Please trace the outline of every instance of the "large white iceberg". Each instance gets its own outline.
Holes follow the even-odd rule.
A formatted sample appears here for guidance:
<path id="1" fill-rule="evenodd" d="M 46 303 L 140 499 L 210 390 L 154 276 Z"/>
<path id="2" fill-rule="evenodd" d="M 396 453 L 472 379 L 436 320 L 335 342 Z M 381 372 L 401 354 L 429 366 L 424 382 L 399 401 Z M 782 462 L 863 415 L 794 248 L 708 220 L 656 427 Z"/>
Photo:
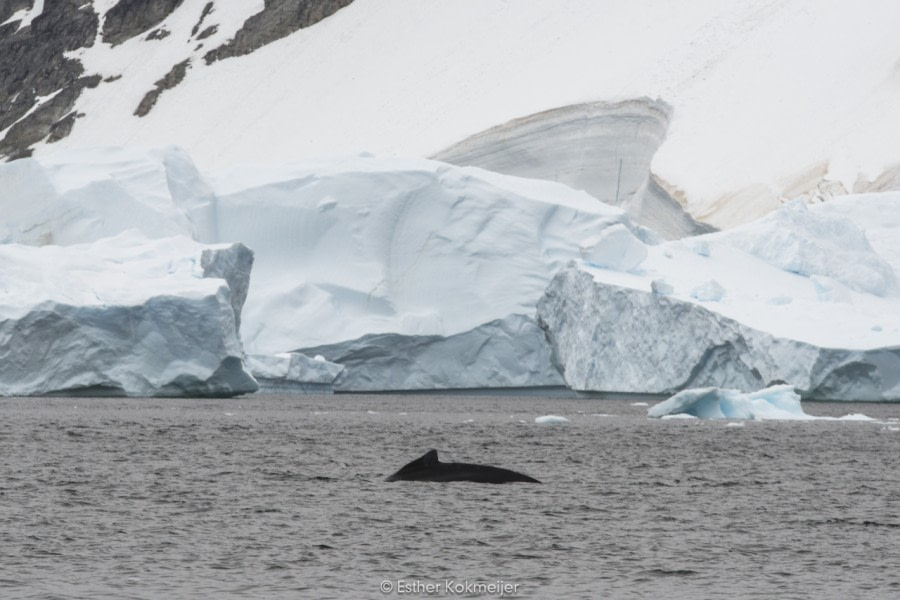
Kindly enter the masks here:
<path id="1" fill-rule="evenodd" d="M 391 368 L 352 373 L 339 352 L 324 356 L 347 365 L 346 381 L 366 382 L 366 389 L 412 389 L 440 387 L 498 387 L 560 384 L 543 331 L 525 321 L 494 329 L 514 337 L 473 347 L 477 365 L 458 352 L 461 343 L 483 338 L 494 322 L 512 315 L 531 315 L 553 275 L 582 252 L 582 243 L 611 229 L 634 246 L 622 264 L 636 264 L 646 245 L 659 241 L 653 233 L 634 224 L 624 212 L 560 184 L 519 178 L 422 159 L 361 156 L 288 165 L 244 166 L 208 175 L 199 172 L 185 153 L 175 148 L 149 150 L 101 148 L 21 160 L 0 166 L 0 188 L 14 191 L 0 196 L 0 208 L 8 215 L 0 240 L 34 245 L 83 243 L 136 226 L 152 238 L 180 233 L 205 243 L 242 242 L 255 252 L 254 272 L 242 314 L 241 335 L 248 354 L 268 355 L 351 342 L 373 334 L 389 337 L 365 340 L 370 348 L 376 342 Z M 410 363 L 407 343 L 393 344 L 398 339 L 412 340 L 426 362 Z"/>
<path id="2" fill-rule="evenodd" d="M 35 247 L 16 244 L 0 244 L 0 261 L 4 266 L 0 281 L 0 395 L 107 394 L 138 396 L 228 396 L 255 391 L 258 384 L 242 365 L 243 352 L 237 331 L 253 254 L 242 244 L 204 246 L 182 236 L 152 240 L 131 232 L 84 245 Z"/>
<path id="3" fill-rule="evenodd" d="M 900 222 L 889 215 L 900 213 L 900 194 L 852 197 L 833 207 L 827 204 L 809 208 L 794 203 L 769 217 L 733 230 L 650 247 L 638 270 L 601 269 L 584 262 L 570 266 L 555 277 L 539 305 L 538 316 L 551 341 L 568 385 L 579 390 L 667 393 L 689 388 L 715 386 L 750 392 L 779 382 L 793 384 L 804 397 L 849 400 L 900 400 L 900 296 L 897 291 L 896 278 Z M 870 245 L 867 234 L 871 227 L 879 243 Z M 851 202 L 855 218 L 845 216 Z"/>

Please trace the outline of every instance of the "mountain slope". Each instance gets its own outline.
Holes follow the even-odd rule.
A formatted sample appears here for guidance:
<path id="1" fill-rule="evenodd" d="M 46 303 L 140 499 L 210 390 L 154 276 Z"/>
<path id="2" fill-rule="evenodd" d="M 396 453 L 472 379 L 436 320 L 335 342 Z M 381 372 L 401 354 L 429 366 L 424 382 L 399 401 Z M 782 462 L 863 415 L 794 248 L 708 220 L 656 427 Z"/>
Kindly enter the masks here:
<path id="1" fill-rule="evenodd" d="M 747 221 L 778 206 L 782 197 L 826 198 L 851 191 L 897 189 L 900 173 L 900 59 L 900 4 L 892 0 L 823 3 L 816 0 L 700 0 L 688 3 L 642 0 L 627 3 L 590 0 L 507 2 L 501 0 L 416 2 L 408 0 L 358 0 L 314 25 L 287 33 L 281 39 L 247 43 L 244 37 L 271 31 L 270 23 L 283 23 L 284 15 L 323 17 L 325 12 L 284 9 L 287 2 L 159 1 L 173 9 L 154 28 L 112 46 L 105 29 L 115 2 L 110 0 L 46 2 L 16 1 L 1 11 L 0 43 L 24 56 L 25 36 L 48 36 L 42 20 L 86 21 L 95 13 L 99 30 L 80 50 L 53 51 L 68 71 L 64 89 L 77 89 L 80 94 L 21 83 L 4 57 L 0 154 L 7 156 L 100 144 L 181 145 L 206 169 L 250 161 L 280 162 L 315 156 L 363 152 L 429 156 L 469 136 L 516 118 L 580 102 L 659 98 L 673 107 L 670 129 L 651 166 L 661 186 L 701 219 L 720 227 Z M 154 89 L 160 92 L 142 118 L 134 111 Z M 25 136 L 21 123 L 29 115 L 35 124 Z M 250 53 L 208 63 L 212 56 Z"/>

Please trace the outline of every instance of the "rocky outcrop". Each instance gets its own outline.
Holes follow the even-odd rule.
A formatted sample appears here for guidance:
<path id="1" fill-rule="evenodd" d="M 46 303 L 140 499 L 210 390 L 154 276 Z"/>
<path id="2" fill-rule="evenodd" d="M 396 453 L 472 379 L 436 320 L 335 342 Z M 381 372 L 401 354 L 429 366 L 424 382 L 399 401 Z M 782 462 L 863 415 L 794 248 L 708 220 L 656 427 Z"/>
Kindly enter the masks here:
<path id="1" fill-rule="evenodd" d="M 565 385 L 553 364 L 550 347 L 542 331 L 531 318 L 523 315 L 510 315 L 459 334 L 446 337 L 434 335 L 425 336 L 390 334 L 367 335 L 353 341 L 303 349 L 302 354 L 324 356 L 327 360 L 344 365 L 345 369 L 334 383 L 335 390 L 344 392 L 544 387 Z"/>
<path id="2" fill-rule="evenodd" d="M 663 101 L 641 98 L 617 103 L 595 102 L 562 107 L 516 119 L 474 135 L 434 155 L 434 159 L 461 166 L 475 166 L 510 175 L 556 181 L 587 192 L 601 201 L 624 208 L 641 224 L 651 227 L 669 239 L 708 232 L 711 228 L 697 223 L 653 178 L 650 171 L 652 158 L 665 138 L 672 109 Z"/>
<path id="3" fill-rule="evenodd" d="M 155 88 L 146 94 L 139 104 L 134 113 L 135 116 L 142 117 L 147 115 L 156 103 L 160 95 L 165 91 L 173 88 L 183 81 L 188 69 L 190 65 L 190 60 L 186 60 L 177 64 L 162 78 L 155 83 Z"/>
<path id="4" fill-rule="evenodd" d="M 230 41 L 207 53 L 204 58 L 207 64 L 227 58 L 248 54 L 265 45 L 282 38 L 298 30 L 315 24 L 344 7 L 351 4 L 353 0 L 265 0 L 265 9 L 249 18 Z"/>
<path id="5" fill-rule="evenodd" d="M 547 333 L 567 385 L 580 391 L 671 393 L 690 388 L 717 387 L 749 392 L 779 383 L 790 383 L 804 398 L 873 401 L 900 400 L 900 347 L 861 349 L 824 348 L 809 343 L 783 338 L 752 328 L 697 304 L 658 294 L 596 281 L 591 274 L 572 265 L 555 276 L 538 306 L 538 321 Z"/>
<path id="6" fill-rule="evenodd" d="M 116 46 L 156 26 L 172 13 L 182 4 L 184 0 L 121 0 L 106 13 L 103 26 L 102 37 L 103 42 Z"/>
<path id="7" fill-rule="evenodd" d="M 72 112 L 76 100 L 85 88 L 99 85 L 100 77 L 85 76 L 83 66 L 76 60 L 65 56 L 66 52 L 93 44 L 99 25 L 99 20 L 90 3 L 74 0 L 56 0 L 45 3 L 43 12 L 26 26 L 20 28 L 21 21 L 13 21 L 0 29 L 0 131 L 7 130 L 0 140 L 0 157 L 15 158 L 30 155 L 30 146 L 50 136 L 56 140 L 70 129 L 76 117 Z M 31 3 L 13 2 L 0 4 L 0 17 L 5 14 L 8 19 L 17 9 L 27 7 Z"/>

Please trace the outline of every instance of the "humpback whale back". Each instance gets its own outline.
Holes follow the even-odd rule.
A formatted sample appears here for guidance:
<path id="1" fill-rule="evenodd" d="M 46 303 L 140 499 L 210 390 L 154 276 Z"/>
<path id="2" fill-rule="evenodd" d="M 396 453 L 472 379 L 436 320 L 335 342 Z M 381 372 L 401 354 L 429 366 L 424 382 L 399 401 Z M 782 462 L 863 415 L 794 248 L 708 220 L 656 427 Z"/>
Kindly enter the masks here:
<path id="1" fill-rule="evenodd" d="M 467 481 L 481 483 L 500 483 L 519 482 L 542 483 L 527 475 L 510 470 L 486 465 L 478 465 L 462 463 L 443 463 L 439 461 L 437 450 L 432 449 L 419 458 L 407 464 L 395 473 L 386 479 L 386 481 L 425 481 L 440 482 Z"/>

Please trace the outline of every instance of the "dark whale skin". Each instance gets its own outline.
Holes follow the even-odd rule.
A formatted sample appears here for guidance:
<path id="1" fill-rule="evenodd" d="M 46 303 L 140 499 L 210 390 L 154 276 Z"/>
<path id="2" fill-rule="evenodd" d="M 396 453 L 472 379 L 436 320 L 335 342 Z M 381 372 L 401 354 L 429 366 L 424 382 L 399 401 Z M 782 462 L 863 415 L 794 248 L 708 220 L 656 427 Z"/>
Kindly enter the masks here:
<path id="1" fill-rule="evenodd" d="M 437 450 L 431 449 L 423 456 L 409 463 L 385 480 L 389 482 L 402 481 L 455 482 L 462 481 L 495 484 L 517 482 L 537 483 L 541 482 L 527 475 L 510 470 L 492 466 L 461 463 L 443 463 L 438 460 Z"/>

